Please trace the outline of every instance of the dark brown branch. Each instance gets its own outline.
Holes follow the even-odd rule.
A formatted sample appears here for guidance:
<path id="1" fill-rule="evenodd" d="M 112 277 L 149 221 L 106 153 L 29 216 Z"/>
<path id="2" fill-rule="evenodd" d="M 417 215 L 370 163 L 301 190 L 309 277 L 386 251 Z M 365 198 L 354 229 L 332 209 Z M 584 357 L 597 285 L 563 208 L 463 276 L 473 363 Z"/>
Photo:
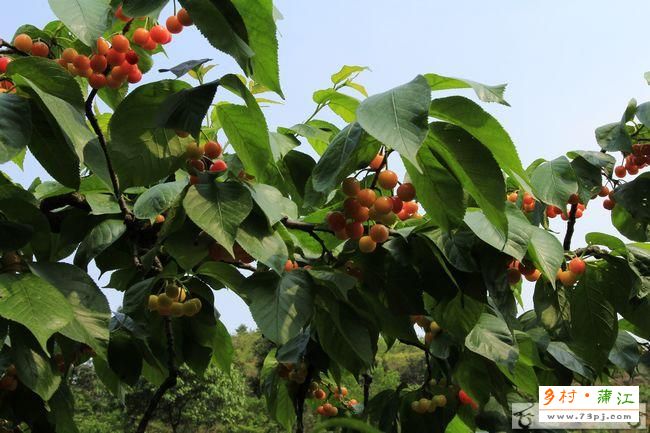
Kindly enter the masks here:
<path id="1" fill-rule="evenodd" d="M 0 47 L 8 48 L 8 50 L 6 50 L 0 51 L 0 54 L 17 54 L 23 56 L 29 56 L 29 54 L 22 51 L 16 48 L 16 47 L 1 39 L 0 40 Z"/>
<path id="2" fill-rule="evenodd" d="M 224 262 L 231 264 L 237 268 L 247 270 L 253 272 L 257 272 L 258 270 L 256 267 L 246 263 L 240 262 Z"/>
<path id="3" fill-rule="evenodd" d="M 304 433 L 304 410 L 305 402 L 307 395 L 309 391 L 309 387 L 312 381 L 313 373 L 313 367 L 309 365 L 307 372 L 305 380 L 299 387 L 297 391 L 295 400 L 296 426 L 296 433 Z"/>
<path id="4" fill-rule="evenodd" d="M 85 107 L 86 115 L 97 137 L 105 157 L 107 166 L 114 192 L 114 194 L 119 206 L 124 220 L 127 225 L 134 221 L 134 216 L 128 208 L 125 200 L 120 190 L 118 179 L 108 152 L 107 144 L 102 131 L 93 112 L 93 101 L 98 92 L 97 89 L 92 89 L 86 101 Z"/>
<path id="5" fill-rule="evenodd" d="M 167 343 L 168 359 L 168 376 L 156 391 L 153 396 L 137 428 L 136 433 L 144 433 L 146 430 L 149 423 L 163 396 L 167 391 L 175 386 L 178 378 L 179 372 L 175 364 L 175 354 L 173 332 L 171 319 L 165 316 L 164 320 Z"/>
<path id="6" fill-rule="evenodd" d="M 563 243 L 563 247 L 565 251 L 569 251 L 571 248 L 571 243 L 576 221 L 577 204 L 572 204 L 569 213 L 567 225 L 567 229 Z"/>
<path id="7" fill-rule="evenodd" d="M 373 379 L 371 375 L 367 373 L 363 374 L 363 376 L 364 381 L 363 382 L 363 402 L 364 412 L 367 412 L 367 407 L 369 399 L 370 389 Z"/>

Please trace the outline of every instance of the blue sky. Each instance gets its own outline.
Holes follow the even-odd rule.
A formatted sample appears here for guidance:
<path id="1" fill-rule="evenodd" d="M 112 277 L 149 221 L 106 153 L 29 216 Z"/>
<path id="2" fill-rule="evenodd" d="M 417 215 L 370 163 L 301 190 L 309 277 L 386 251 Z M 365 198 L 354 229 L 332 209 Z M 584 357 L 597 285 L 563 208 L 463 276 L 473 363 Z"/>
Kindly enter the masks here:
<path id="1" fill-rule="evenodd" d="M 463 1 L 385 0 L 277 0 L 276 5 L 285 18 L 279 22 L 280 72 L 286 103 L 265 109 L 270 127 L 289 126 L 304 120 L 313 109 L 312 92 L 330 85 L 329 76 L 345 64 L 363 65 L 372 68 L 358 79 L 373 94 L 408 81 L 418 74 L 431 72 L 470 79 L 488 84 L 509 83 L 506 98 L 512 107 L 483 104 L 509 131 L 525 165 L 540 157 L 551 159 L 573 149 L 597 149 L 593 131 L 596 126 L 618 120 L 630 98 L 635 97 L 640 102 L 647 100 L 650 90 L 642 76 L 650 67 L 650 59 L 641 40 L 650 12 L 650 4 L 644 1 L 524 0 Z M 219 66 L 211 71 L 212 77 L 239 70 L 234 62 L 208 45 L 196 29 L 187 29 L 168 47 L 169 58 L 158 55 L 156 69 L 172 66 L 185 60 L 211 57 Z M 25 23 L 41 26 L 54 18 L 46 0 L 20 0 L 0 13 L 0 36 L 10 40 L 16 27 Z M 231 330 L 241 323 L 255 327 L 246 306 L 231 293 L 219 291 L 216 298 L 224 322 Z M 580 245 L 589 231 L 613 232 L 607 213 L 597 201 L 591 205 L 576 227 L 575 244 Z M 0 167 L 17 181 L 27 185 L 35 175 L 45 178 L 43 171 L 30 158 L 23 173 L 9 163 Z M 107 291 L 112 307 L 116 308 L 121 301 L 118 293 Z M 168 75 L 151 72 L 145 80 L 158 80 Z M 555 221 L 552 228 L 563 233 L 564 226 Z M 531 288 L 526 288 L 525 299 L 532 298 Z"/>

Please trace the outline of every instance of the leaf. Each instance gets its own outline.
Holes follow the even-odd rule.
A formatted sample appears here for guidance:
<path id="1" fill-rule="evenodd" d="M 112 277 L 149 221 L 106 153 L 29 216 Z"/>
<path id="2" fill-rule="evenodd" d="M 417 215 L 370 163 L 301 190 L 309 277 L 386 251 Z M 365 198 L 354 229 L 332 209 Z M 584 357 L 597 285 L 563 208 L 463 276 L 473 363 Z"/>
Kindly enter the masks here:
<path id="1" fill-rule="evenodd" d="M 551 204 L 561 208 L 565 208 L 570 195 L 578 192 L 578 185 L 576 176 L 570 163 L 566 157 L 561 156 L 551 161 L 544 162 L 535 169 L 531 177 L 536 196 L 544 203 Z"/>
<path id="2" fill-rule="evenodd" d="M 223 1 L 207 0 L 179 0 L 180 4 L 188 11 L 198 29 L 214 47 L 233 57 L 248 76 L 252 74 L 251 67 L 251 59 L 256 54 L 249 45 L 247 29 L 244 25 L 242 17 L 236 9 L 232 1 L 228 0 Z"/>
<path id="3" fill-rule="evenodd" d="M 446 90 L 453 89 L 472 88 L 481 101 L 488 102 L 496 102 L 507 106 L 511 106 L 503 99 L 503 95 L 506 89 L 506 84 L 490 86 L 469 80 L 447 77 L 431 73 L 424 75 L 432 91 Z"/>
<path id="4" fill-rule="evenodd" d="M 640 242 L 644 242 L 650 239 L 650 228 L 647 223 L 635 218 L 622 206 L 615 206 L 611 213 L 611 217 L 612 223 L 621 234 L 632 240 Z"/>
<path id="5" fill-rule="evenodd" d="M 269 185 L 258 183 L 247 185 L 255 202 L 263 211 L 267 218 L 269 226 L 272 226 L 284 218 L 298 219 L 298 210 L 296 205 L 291 199 L 284 197 L 280 191 L 274 187 Z"/>
<path id="6" fill-rule="evenodd" d="M 257 273 L 248 279 L 246 285 L 251 288 L 251 294 L 252 302 L 250 306 L 251 313 L 264 336 L 277 344 L 284 344 L 296 336 L 307 323 L 311 316 L 313 306 L 312 283 L 306 271 L 295 270 L 289 273 L 284 273 L 281 277 L 268 273 Z"/>
<path id="7" fill-rule="evenodd" d="M 11 326 L 10 336 L 12 344 L 12 358 L 16 368 L 20 382 L 36 393 L 45 401 L 49 400 L 56 391 L 61 382 L 61 376 L 55 372 L 46 352 L 40 348 L 32 336 L 23 327 L 17 326 Z"/>
<path id="8" fill-rule="evenodd" d="M 326 105 L 335 113 L 341 117 L 347 123 L 355 121 L 356 115 L 356 111 L 360 104 L 357 99 L 345 94 L 338 92 L 334 89 L 318 90 L 313 95 L 313 99 L 315 103 Z"/>
<path id="9" fill-rule="evenodd" d="M 31 241 L 34 231 L 30 225 L 4 220 L 0 220 L 0 251 L 3 252 L 15 251 L 20 249 Z"/>
<path id="10" fill-rule="evenodd" d="M 490 150 L 494 158 L 505 172 L 516 179 L 522 188 L 530 190 L 528 176 L 523 168 L 516 149 L 509 135 L 494 117 L 485 111 L 476 103 L 466 98 L 457 96 L 432 100 L 428 114 L 434 117 L 454 124 L 466 130 Z"/>
<path id="11" fill-rule="evenodd" d="M 490 222 L 502 233 L 507 233 L 507 220 L 505 214 L 505 183 L 500 168 L 486 147 L 472 136 L 462 129 L 450 124 L 435 122 L 430 125 L 430 132 L 427 141 L 428 148 L 438 156 L 447 166 L 460 182 L 463 187 L 474 199 L 481 208 Z"/>
<path id="12" fill-rule="evenodd" d="M 278 173 L 270 143 L 268 127 L 264 116 L 254 97 L 237 76 L 233 75 L 226 75 L 219 80 L 223 86 L 245 100 L 246 106 L 235 104 L 219 104 L 215 109 L 221 122 L 225 133 L 247 173 L 256 177 L 259 182 L 273 183 Z"/>
<path id="13" fill-rule="evenodd" d="M 402 159 L 411 182 L 416 188 L 418 200 L 422 205 L 433 222 L 444 230 L 448 230 L 459 225 L 465 213 L 465 200 L 462 186 L 458 181 L 435 157 L 430 151 L 428 146 L 423 146 L 418 153 L 418 159 L 422 172 L 418 171 L 407 159 Z"/>
<path id="14" fill-rule="evenodd" d="M 553 287 L 555 287 L 556 281 L 556 274 L 564 260 L 564 250 L 562 245 L 554 235 L 539 227 L 530 226 L 530 242 L 528 246 L 528 253 L 536 268 L 540 270 Z"/>
<path id="15" fill-rule="evenodd" d="M 91 208 L 93 215 L 102 215 L 119 214 L 121 211 L 116 199 L 112 194 L 102 193 L 92 193 L 84 195 L 87 203 Z"/>
<path id="16" fill-rule="evenodd" d="M 109 123 L 110 139 L 109 152 L 122 188 L 133 186 L 145 186 L 158 181 L 181 166 L 184 162 L 186 140 L 181 139 L 172 131 L 159 127 L 157 112 L 168 97 L 189 87 L 189 85 L 180 81 L 164 80 L 138 87 L 126 97 L 116 110 Z"/>
<path id="17" fill-rule="evenodd" d="M 503 320 L 495 316 L 483 312 L 472 330 L 467 336 L 465 340 L 465 346 L 470 350 L 498 364 L 506 366 L 510 369 L 513 368 L 519 356 L 517 346 L 507 325 Z"/>
<path id="18" fill-rule="evenodd" d="M 349 430 L 364 433 L 381 433 L 380 431 L 372 427 L 366 423 L 360 420 L 347 418 L 338 418 L 319 422 L 314 429 L 314 433 L 331 431 L 339 427 L 343 427 L 347 431 Z"/>
<path id="19" fill-rule="evenodd" d="M 526 253 L 530 239 L 532 227 L 529 222 L 520 210 L 514 205 L 508 204 L 506 207 L 506 213 L 508 224 L 508 231 L 506 236 L 493 226 L 482 211 L 478 209 L 470 209 L 465 216 L 464 221 L 472 231 L 477 236 L 486 243 L 499 250 L 518 260 L 522 260 Z"/>
<path id="20" fill-rule="evenodd" d="M 594 376 L 593 370 L 574 352 L 563 342 L 559 341 L 551 341 L 547 347 L 547 352 L 558 362 L 570 370 L 588 379 L 593 380 Z"/>
<path id="21" fill-rule="evenodd" d="M 160 73 L 168 72 L 172 72 L 177 78 L 180 78 L 191 70 L 208 62 L 213 59 L 205 58 L 198 60 L 190 60 L 179 64 L 169 69 L 158 69 Z"/>
<path id="22" fill-rule="evenodd" d="M 359 123 L 368 133 L 387 146 L 399 152 L 401 156 L 413 164 L 417 170 L 421 171 L 417 158 L 418 151 L 427 135 L 427 121 L 429 106 L 431 99 L 430 89 L 424 77 L 418 75 L 413 81 L 380 94 L 371 96 L 362 102 L 357 111 L 357 118 Z"/>
<path id="23" fill-rule="evenodd" d="M 212 358 L 223 372 L 230 373 L 234 355 L 234 350 L 231 336 L 223 323 L 217 319 L 215 337 L 213 343 L 213 354 Z"/>
<path id="24" fill-rule="evenodd" d="M 74 264 L 85 270 L 90 262 L 120 238 L 126 231 L 126 226 L 122 220 L 116 219 L 109 219 L 101 222 L 91 230 L 81 243 L 74 257 Z"/>
<path id="25" fill-rule="evenodd" d="M 196 274 L 207 276 L 218 281 L 222 286 L 234 291 L 236 293 L 241 293 L 245 280 L 241 273 L 233 266 L 229 264 L 221 262 L 206 262 L 201 265 Z"/>
<path id="26" fill-rule="evenodd" d="M 603 233 L 594 232 L 590 232 L 585 235 L 585 241 L 590 245 L 602 245 L 608 248 L 613 251 L 626 251 L 626 247 L 624 242 L 618 238 L 614 236 Z"/>
<path id="27" fill-rule="evenodd" d="M 131 17 L 139 17 L 150 16 L 153 18 L 157 17 L 163 7 L 167 4 L 169 0 L 124 0 L 122 3 L 124 15 Z"/>
<path id="28" fill-rule="evenodd" d="M 260 0 L 253 3 L 247 0 L 231 0 L 242 18 L 247 31 L 249 46 L 255 54 L 251 59 L 252 75 L 253 80 L 269 89 L 284 98 L 280 85 L 278 57 L 278 43 L 276 35 L 276 26 L 273 14 L 273 0 Z"/>
<path id="29" fill-rule="evenodd" d="M 58 332 L 73 320 L 73 311 L 65 297 L 54 287 L 37 276 L 30 274 L 23 274 L 15 275 L 6 273 L 0 275 L 0 316 L 24 325 L 36 338 L 43 349 L 47 350 L 46 342 L 54 333 Z"/>
<path id="30" fill-rule="evenodd" d="M 152 219 L 167 210 L 176 201 L 187 184 L 184 180 L 159 184 L 154 186 L 138 197 L 133 208 L 136 218 L 141 219 Z"/>
<path id="31" fill-rule="evenodd" d="M 612 152 L 614 151 L 631 152 L 632 148 L 632 141 L 624 122 L 616 122 L 599 127 L 595 130 L 596 140 L 603 150 Z"/>
<path id="32" fill-rule="evenodd" d="M 98 356 L 105 358 L 109 336 L 108 325 L 111 313 L 106 297 L 88 274 L 75 266 L 65 263 L 34 262 L 29 265 L 32 272 L 55 287 L 66 297 L 74 312 L 74 319 L 58 332 L 73 340 L 84 343 L 92 348 Z"/>
<path id="33" fill-rule="evenodd" d="M 600 191 L 602 182 L 601 169 L 593 165 L 581 156 L 578 156 L 571 161 L 571 166 L 575 174 L 578 185 L 578 194 L 581 203 L 588 203 L 588 201 Z"/>
<path id="34" fill-rule="evenodd" d="M 49 0 L 50 7 L 55 14 L 79 40 L 89 47 L 94 48 L 97 39 L 109 29 L 112 17 L 111 0 Z"/>
<path id="35" fill-rule="evenodd" d="M 5 93 L 0 93 L 0 164 L 10 161 L 24 149 L 28 145 L 31 135 L 32 123 L 31 112 L 28 100 L 15 94 Z"/>
<path id="36" fill-rule="evenodd" d="M 236 240 L 246 252 L 260 262 L 268 266 L 280 275 L 283 272 L 284 266 L 288 258 L 288 251 L 285 243 L 279 233 L 269 229 L 265 222 L 258 219 L 254 219 L 252 214 L 241 224 L 237 231 Z"/>
<path id="37" fill-rule="evenodd" d="M 249 214 L 253 206 L 250 194 L 244 186 L 236 182 L 224 182 L 213 184 L 201 184 L 190 187 L 183 201 L 183 205 L 189 218 L 204 231 L 211 236 L 233 256 L 233 247 L 237 231 L 241 223 Z"/>
<path id="38" fill-rule="evenodd" d="M 353 74 L 361 72 L 365 70 L 369 70 L 369 68 L 364 66 L 356 66 L 344 65 L 339 71 L 331 76 L 331 80 L 334 85 L 336 85 L 345 80 L 349 78 Z"/>
<path id="39" fill-rule="evenodd" d="M 157 121 L 159 126 L 164 128 L 190 132 L 198 141 L 203 121 L 213 101 L 219 82 L 215 81 L 204 84 L 191 88 L 182 90 L 167 97 L 158 109 Z"/>
<path id="40" fill-rule="evenodd" d="M 613 197 L 616 202 L 616 207 L 622 206 L 634 219 L 647 223 L 650 222 L 650 173 L 643 173 L 634 179 L 617 187 L 613 193 Z"/>
<path id="41" fill-rule="evenodd" d="M 637 366 L 641 357 L 641 354 L 639 350 L 639 345 L 635 338 L 627 332 L 619 329 L 617 337 L 613 346 L 608 356 L 608 360 L 618 367 L 630 373 L 632 373 Z"/>

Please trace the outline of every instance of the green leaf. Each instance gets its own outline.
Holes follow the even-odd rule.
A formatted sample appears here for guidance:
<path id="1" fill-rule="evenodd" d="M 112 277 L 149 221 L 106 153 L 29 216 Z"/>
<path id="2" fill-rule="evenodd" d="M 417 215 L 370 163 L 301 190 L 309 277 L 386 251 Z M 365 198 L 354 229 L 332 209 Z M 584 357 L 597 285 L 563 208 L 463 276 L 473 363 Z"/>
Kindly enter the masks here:
<path id="1" fill-rule="evenodd" d="M 360 420 L 347 418 L 337 418 L 329 420 L 323 421 L 317 424 L 314 428 L 314 433 L 323 432 L 328 432 L 339 427 L 345 428 L 346 431 L 355 431 L 363 433 L 381 433 L 380 431 L 372 427 L 366 423 Z"/>
<path id="2" fill-rule="evenodd" d="M 566 343 L 559 341 L 551 341 L 547 347 L 547 352 L 558 362 L 570 370 L 588 379 L 594 379 L 594 372 L 583 359 L 578 356 L 574 351 L 569 348 Z"/>
<path id="3" fill-rule="evenodd" d="M 426 211 L 427 215 L 433 222 L 444 230 L 448 230 L 459 225 L 465 213 L 465 200 L 462 186 L 458 181 L 435 157 L 430 151 L 428 146 L 423 146 L 418 153 L 419 164 L 422 170 L 421 174 L 406 158 L 402 159 L 411 182 L 416 188 L 418 200 Z"/>
<path id="4" fill-rule="evenodd" d="M 255 176 L 259 182 L 271 183 L 276 179 L 278 172 L 274 162 L 274 157 L 270 145 L 269 132 L 265 118 L 254 97 L 237 76 L 233 75 L 226 75 L 219 80 L 223 86 L 242 98 L 245 102 L 246 106 L 235 104 L 219 104 L 215 109 L 221 122 L 225 133 L 248 174 Z"/>
<path id="5" fill-rule="evenodd" d="M 28 144 L 30 140 L 32 125 L 31 111 L 28 100 L 22 97 L 8 93 L 0 93 L 0 164 L 10 161 L 24 149 Z"/>
<path id="6" fill-rule="evenodd" d="M 626 249 L 625 243 L 617 237 L 603 233 L 591 232 L 585 235 L 585 241 L 590 245 L 602 245 L 608 248 L 613 251 L 625 251 Z"/>
<path id="7" fill-rule="evenodd" d="M 466 98 L 457 96 L 432 100 L 428 114 L 434 117 L 454 124 L 464 129 L 472 135 L 491 151 L 494 158 L 505 172 L 516 179 L 522 188 L 530 190 L 528 176 L 524 170 L 513 142 L 508 134 L 495 118 L 485 111 L 476 103 Z"/>
<path id="8" fill-rule="evenodd" d="M 650 222 L 650 173 L 643 173 L 634 179 L 617 187 L 614 191 L 613 197 L 616 202 L 616 207 L 622 206 L 634 219 L 647 223 Z"/>
<path id="9" fill-rule="evenodd" d="M 178 181 L 159 184 L 154 186 L 138 197 L 133 208 L 136 218 L 141 219 L 152 219 L 167 210 L 176 201 L 187 184 L 185 181 Z"/>
<path id="10" fill-rule="evenodd" d="M 0 252 L 16 251 L 25 246 L 32 238 L 34 231 L 30 225 L 10 221 L 2 220 L 0 222 Z"/>
<path id="11" fill-rule="evenodd" d="M 541 271 L 542 275 L 546 277 L 553 287 L 555 287 L 557 272 L 564 261 L 564 250 L 562 245 L 556 237 L 551 233 L 539 227 L 530 226 L 530 241 L 528 247 L 528 253 L 532 260 L 535 267 Z"/>
<path id="12" fill-rule="evenodd" d="M 167 97 L 158 110 L 157 119 L 159 126 L 170 129 L 190 132 L 198 141 L 203 121 L 214 99 L 219 84 L 219 80 L 187 89 L 182 90 Z"/>
<path id="13" fill-rule="evenodd" d="M 211 236 L 233 256 L 233 247 L 237 231 L 241 223 L 248 215 L 252 209 L 253 205 L 250 194 L 244 186 L 236 182 L 226 182 L 213 184 L 201 184 L 190 187 L 183 201 L 183 205 L 189 218 L 204 231 Z"/>
<path id="14" fill-rule="evenodd" d="M 503 176 L 498 165 L 487 148 L 472 136 L 462 129 L 451 124 L 436 122 L 431 124 L 429 136 L 427 143 L 429 149 L 437 155 L 447 166 L 460 182 L 465 190 L 470 194 L 482 209 L 488 219 L 501 233 L 507 233 L 507 221 L 505 213 L 505 184 Z"/>
<path id="15" fill-rule="evenodd" d="M 574 158 L 581 157 L 585 160 L 590 164 L 596 167 L 605 169 L 609 173 L 613 172 L 613 169 L 616 161 L 614 157 L 606 153 L 601 152 L 597 151 L 590 151 L 576 150 L 574 151 L 567 152 L 567 156 L 570 158 Z"/>
<path id="16" fill-rule="evenodd" d="M 37 276 L 30 274 L 0 274 L 0 316 L 24 325 L 36 338 L 43 349 L 47 350 L 46 341 L 55 333 L 61 330 L 73 320 L 73 310 L 64 296 L 54 287 Z"/>
<path id="17" fill-rule="evenodd" d="M 641 354 L 639 348 L 639 344 L 633 336 L 628 332 L 619 329 L 616 340 L 608 356 L 609 361 L 618 367 L 630 373 L 634 371 L 638 364 L 641 357 Z"/>
<path id="18" fill-rule="evenodd" d="M 341 117 L 344 121 L 349 123 L 355 121 L 356 117 L 356 111 L 360 104 L 357 99 L 345 94 L 338 92 L 333 89 L 317 90 L 312 96 L 315 103 L 327 105 L 335 113 Z"/>
<path id="19" fill-rule="evenodd" d="M 252 302 L 250 306 L 251 313 L 264 336 L 277 344 L 284 344 L 296 336 L 307 323 L 312 314 L 313 302 L 312 283 L 307 272 L 299 270 L 284 274 L 280 277 L 269 273 L 257 273 L 248 279 L 246 284 L 251 290 Z"/>
<path id="20" fill-rule="evenodd" d="M 239 227 L 236 234 L 236 240 L 244 250 L 257 260 L 273 269 L 278 274 L 282 273 L 285 264 L 288 258 L 288 251 L 285 243 L 280 234 L 275 231 L 269 229 L 265 221 L 255 218 L 251 215 Z"/>
<path id="21" fill-rule="evenodd" d="M 93 215 L 102 215 L 119 214 L 121 211 L 118 203 L 114 196 L 115 195 L 104 193 L 92 193 L 88 194 L 85 194 L 86 201 L 91 208 Z"/>
<path id="22" fill-rule="evenodd" d="M 234 355 L 234 350 L 231 336 L 223 323 L 219 320 L 217 320 L 216 329 L 213 345 L 213 360 L 223 372 L 230 373 Z"/>
<path id="23" fill-rule="evenodd" d="M 574 171 L 570 163 L 566 157 L 561 156 L 551 161 L 544 162 L 535 169 L 531 177 L 531 181 L 533 185 L 536 195 L 542 202 L 554 205 L 563 209 L 566 207 L 567 201 L 571 195 L 578 192 L 578 182 Z"/>
<path id="24" fill-rule="evenodd" d="M 296 124 L 287 130 L 291 132 L 307 138 L 309 142 L 317 153 L 321 156 L 325 152 L 333 132 L 324 130 L 316 126 L 308 124 Z"/>
<path id="25" fill-rule="evenodd" d="M 608 277 L 599 272 L 591 272 L 592 268 L 588 266 L 587 270 L 581 277 L 571 297 L 571 333 L 577 345 L 578 353 L 582 355 L 582 358 L 588 360 L 591 366 L 598 372 L 603 368 L 613 345 L 617 337 L 617 316 L 615 308 L 609 301 L 608 287 L 601 280 Z"/>
<path id="26" fill-rule="evenodd" d="M 94 48 L 97 39 L 109 29 L 112 19 L 111 0 L 49 0 L 49 5 L 56 16 L 67 26 L 69 30 L 81 40 L 87 46 Z"/>
<path id="27" fill-rule="evenodd" d="M 248 33 L 243 20 L 232 1 L 200 0 L 179 0 L 181 5 L 188 11 L 198 29 L 214 47 L 233 57 L 248 76 L 252 74 L 252 57 L 256 54 L 249 45 Z"/>
<path id="28" fill-rule="evenodd" d="M 140 86 L 127 96 L 112 116 L 109 126 L 111 141 L 109 145 L 109 152 L 122 188 L 133 186 L 145 186 L 160 180 L 181 166 L 184 162 L 186 139 L 180 139 L 173 131 L 158 127 L 157 112 L 168 97 L 189 87 L 186 83 L 179 81 L 165 80 Z"/>
<path id="29" fill-rule="evenodd" d="M 447 77 L 431 73 L 424 75 L 432 91 L 436 91 L 453 89 L 472 88 L 481 101 L 488 102 L 496 102 L 507 106 L 511 106 L 503 99 L 503 95 L 506 89 L 506 84 L 490 86 L 469 80 Z"/>
<path id="30" fill-rule="evenodd" d="M 209 277 L 217 281 L 223 285 L 218 288 L 225 287 L 237 293 L 241 293 L 243 284 L 244 284 L 245 280 L 241 273 L 233 266 L 229 264 L 221 262 L 206 262 L 197 270 L 197 274 Z"/>
<path id="31" fill-rule="evenodd" d="M 356 122 L 349 125 L 336 135 L 314 168 L 312 174 L 312 183 L 315 190 L 321 192 L 328 192 L 335 188 L 353 171 L 362 165 L 366 165 L 377 153 L 380 144 L 366 135 L 361 126 Z"/>
<path id="32" fill-rule="evenodd" d="M 345 80 L 349 78 L 353 74 L 361 72 L 365 70 L 369 70 L 369 68 L 364 66 L 356 66 L 344 65 L 339 71 L 331 76 L 332 84 L 336 85 Z"/>
<path id="33" fill-rule="evenodd" d="M 280 85 L 278 57 L 278 43 L 276 35 L 276 26 L 273 14 L 273 0 L 260 0 L 253 3 L 247 0 L 231 0 L 235 7 L 242 17 L 247 33 L 249 46 L 255 54 L 251 59 L 252 77 L 255 82 L 264 86 L 284 98 Z"/>
<path id="34" fill-rule="evenodd" d="M 7 184 L 5 185 L 0 185 L 0 210 L 9 221 L 30 226 L 33 231 L 31 242 L 32 247 L 38 260 L 46 260 L 49 258 L 52 242 L 50 228 L 48 220 L 40 210 L 34 197 L 27 191 L 13 184 Z"/>
<path id="35" fill-rule="evenodd" d="M 615 206 L 611 213 L 611 217 L 612 223 L 621 234 L 632 240 L 640 242 L 646 242 L 650 237 L 650 228 L 647 222 L 635 218 L 622 206 Z"/>
<path id="36" fill-rule="evenodd" d="M 36 393 L 45 401 L 49 400 L 56 391 L 61 382 L 61 376 L 54 371 L 53 366 L 45 351 L 40 348 L 34 338 L 23 327 L 17 326 L 12 326 L 10 332 L 10 336 L 12 344 L 12 358 L 17 370 L 20 382 Z"/>
<path id="37" fill-rule="evenodd" d="M 65 263 L 34 262 L 29 265 L 32 272 L 54 286 L 66 297 L 74 312 L 74 319 L 59 332 L 67 337 L 76 341 L 84 343 L 92 348 L 98 356 L 105 358 L 109 336 L 108 325 L 111 313 L 106 297 L 88 274 L 75 266 Z"/>
<path id="38" fill-rule="evenodd" d="M 614 151 L 631 152 L 632 148 L 632 141 L 624 122 L 618 122 L 601 126 L 595 130 L 596 140 L 603 150 L 612 152 Z"/>
<path id="39" fill-rule="evenodd" d="M 284 197 L 280 191 L 274 187 L 269 185 L 258 183 L 247 185 L 255 202 L 262 210 L 266 216 L 271 227 L 284 218 L 297 219 L 298 215 L 297 205 L 291 199 Z"/>
<path id="40" fill-rule="evenodd" d="M 130 17 L 136 17 L 151 16 L 152 18 L 156 18 L 162 9 L 170 0 L 124 0 L 122 3 L 124 14 Z"/>
<path id="41" fill-rule="evenodd" d="M 506 213 L 508 224 L 508 229 L 507 236 L 494 227 L 492 223 L 488 220 L 484 213 L 478 209 L 470 209 L 465 216 L 464 221 L 473 232 L 484 242 L 518 260 L 522 260 L 526 253 L 531 236 L 532 226 L 520 210 L 511 203 L 506 206 Z"/>
<path id="42" fill-rule="evenodd" d="M 417 170 L 421 171 L 417 158 L 418 151 L 427 135 L 427 121 L 429 106 L 431 99 L 430 89 L 424 77 L 418 75 L 413 81 L 380 94 L 371 96 L 362 102 L 357 111 L 358 122 L 368 133 L 387 146 L 399 152 L 401 156 L 411 162 Z"/>
<path id="43" fill-rule="evenodd" d="M 501 319 L 495 316 L 483 312 L 472 330 L 467 336 L 465 340 L 465 346 L 470 350 L 496 363 L 512 369 L 517 361 L 519 355 L 517 347 L 512 335 L 506 323 Z"/>
<path id="44" fill-rule="evenodd" d="M 109 219 L 101 222 L 91 230 L 81 243 L 74 257 L 74 264 L 82 269 L 86 269 L 91 260 L 95 258 L 120 238 L 126 231 L 126 226 L 122 220 L 116 219 Z"/>
<path id="45" fill-rule="evenodd" d="M 576 176 L 576 179 L 579 187 L 578 191 L 580 202 L 585 204 L 600 191 L 602 182 L 601 168 L 595 166 L 581 156 L 578 156 L 571 161 L 571 166 Z"/>

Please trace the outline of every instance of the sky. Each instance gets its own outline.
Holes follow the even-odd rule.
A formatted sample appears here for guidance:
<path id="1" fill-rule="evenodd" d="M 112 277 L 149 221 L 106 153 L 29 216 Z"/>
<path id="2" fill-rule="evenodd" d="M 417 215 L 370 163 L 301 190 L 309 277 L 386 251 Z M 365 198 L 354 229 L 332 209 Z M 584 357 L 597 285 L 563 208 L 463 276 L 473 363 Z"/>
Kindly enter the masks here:
<path id="1" fill-rule="evenodd" d="M 570 0 L 453 0 L 402 0 L 398 2 L 386 0 L 276 0 L 275 4 L 284 17 L 278 23 L 280 78 L 286 100 L 265 110 L 270 128 L 293 125 L 306 119 L 315 106 L 311 98 L 313 91 L 331 86 L 330 75 L 346 64 L 367 66 L 371 69 L 357 79 L 372 95 L 409 81 L 418 74 L 433 73 L 469 79 L 487 84 L 508 83 L 506 98 L 512 107 L 482 103 L 483 107 L 497 118 L 512 137 L 524 166 L 540 157 L 552 159 L 574 149 L 598 150 L 593 131 L 597 126 L 619 120 L 630 98 L 643 102 L 649 99 L 650 90 L 642 75 L 650 69 L 650 58 L 638 42 L 650 14 L 650 4 L 646 1 Z M 226 73 L 241 72 L 235 62 L 209 45 L 196 29 L 187 29 L 167 47 L 169 58 L 157 55 L 155 69 L 170 67 L 187 60 L 209 57 L 217 64 L 208 77 L 215 78 Z M 20 0 L 0 13 L 0 37 L 10 39 L 17 27 L 26 23 L 41 27 L 55 18 L 49 9 L 47 0 Z M 216 306 L 230 331 L 242 324 L 256 328 L 247 308 L 232 292 L 221 290 L 216 293 Z M 599 201 L 591 204 L 576 226 L 573 245 L 580 246 L 586 233 L 597 231 L 616 234 L 605 211 Z M 10 163 L 0 167 L 17 182 L 28 185 L 35 176 L 48 177 L 32 158 L 28 158 L 24 173 Z M 114 311 L 120 304 L 122 295 L 112 290 L 105 290 Z M 170 77 L 153 71 L 145 77 L 145 82 Z M 526 286 L 523 297 L 528 306 L 532 297 L 532 287 Z M 555 220 L 551 227 L 563 235 L 564 225 Z M 163 21 L 171 13 L 169 8 L 162 12 Z M 324 120 L 337 120 L 329 113 L 325 113 Z M 458 92 L 474 98 L 470 90 Z M 108 280 L 105 275 L 99 282 L 104 285 Z"/>

